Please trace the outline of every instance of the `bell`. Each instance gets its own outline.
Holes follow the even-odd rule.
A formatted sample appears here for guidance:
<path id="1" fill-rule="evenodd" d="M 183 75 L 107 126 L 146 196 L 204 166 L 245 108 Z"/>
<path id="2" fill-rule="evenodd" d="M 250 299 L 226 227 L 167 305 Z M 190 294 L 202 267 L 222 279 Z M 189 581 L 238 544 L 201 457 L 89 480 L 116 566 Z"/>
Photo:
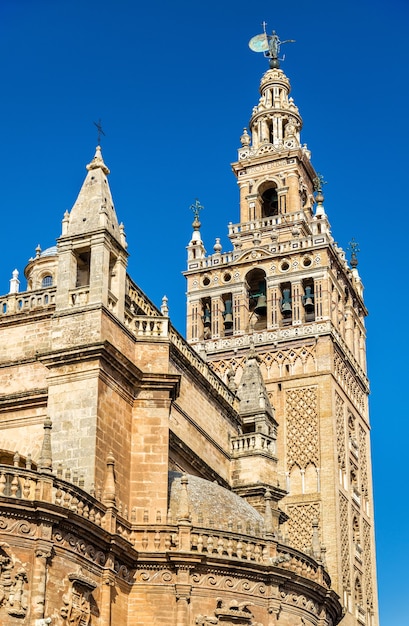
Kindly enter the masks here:
<path id="1" fill-rule="evenodd" d="M 225 303 L 225 310 L 223 313 L 224 321 L 224 325 L 225 329 L 229 329 L 233 327 L 232 303 L 232 301 L 230 300 L 226 300 Z"/>
<path id="2" fill-rule="evenodd" d="M 266 315 L 267 307 L 267 300 L 265 295 L 261 293 L 258 297 L 256 305 L 254 311 L 257 315 L 261 315 L 262 316 Z"/>
<path id="3" fill-rule="evenodd" d="M 305 290 L 305 294 L 303 297 L 303 304 L 306 311 L 307 312 L 312 312 L 314 309 L 314 296 L 312 293 L 311 287 L 306 285 Z"/>
<path id="4" fill-rule="evenodd" d="M 291 316 L 292 312 L 290 293 L 290 289 L 284 289 L 283 292 L 283 296 L 281 300 L 281 310 L 284 316 L 287 317 Z"/>
<path id="5" fill-rule="evenodd" d="M 211 325 L 211 313 L 209 308 L 207 304 L 204 310 L 204 314 L 202 320 L 203 318 L 204 327 L 210 327 Z"/>

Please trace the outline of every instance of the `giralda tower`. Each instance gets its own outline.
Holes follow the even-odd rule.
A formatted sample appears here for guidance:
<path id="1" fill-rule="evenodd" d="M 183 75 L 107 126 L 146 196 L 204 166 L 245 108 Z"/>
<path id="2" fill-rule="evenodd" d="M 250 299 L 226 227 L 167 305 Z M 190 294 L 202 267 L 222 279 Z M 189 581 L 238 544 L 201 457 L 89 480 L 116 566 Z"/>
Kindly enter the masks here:
<path id="1" fill-rule="evenodd" d="M 213 254 L 207 255 L 201 238 L 198 210 L 193 224 L 193 236 L 188 246 L 187 281 L 187 339 L 223 379 L 235 388 L 240 384 L 244 364 L 250 352 L 257 357 L 277 423 L 277 463 L 280 487 L 288 493 L 279 504 L 283 512 L 281 534 L 293 545 L 304 550 L 311 545 L 313 529 L 317 530 L 334 587 L 345 607 L 344 626 L 363 624 L 377 626 L 378 622 L 368 404 L 368 381 L 366 373 L 365 307 L 354 245 L 349 263 L 343 250 L 334 242 L 323 202 L 322 180 L 311 164 L 309 151 L 300 138 L 302 118 L 290 94 L 290 82 L 279 65 L 280 40 L 275 32 L 254 37 L 249 46 L 270 58 L 270 67 L 261 78 L 259 101 L 253 109 L 248 127 L 241 135 L 237 161 L 231 164 L 240 190 L 240 221 L 227 227 L 232 250 L 224 253 L 217 239 Z"/>

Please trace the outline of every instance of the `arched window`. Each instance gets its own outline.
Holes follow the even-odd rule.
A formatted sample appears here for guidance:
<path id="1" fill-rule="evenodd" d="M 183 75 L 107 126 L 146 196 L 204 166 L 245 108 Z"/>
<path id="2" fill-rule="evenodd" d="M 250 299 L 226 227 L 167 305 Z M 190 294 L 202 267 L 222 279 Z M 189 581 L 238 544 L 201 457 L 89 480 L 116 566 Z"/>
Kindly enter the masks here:
<path id="1" fill-rule="evenodd" d="M 51 287 L 53 283 L 53 279 L 52 275 L 47 274 L 49 275 L 44 276 L 41 284 L 42 288 Z"/>
<path id="2" fill-rule="evenodd" d="M 275 187 L 270 187 L 264 191 L 261 198 L 262 202 L 262 217 L 267 217 L 274 216 L 278 214 L 278 198 L 277 191 Z"/>

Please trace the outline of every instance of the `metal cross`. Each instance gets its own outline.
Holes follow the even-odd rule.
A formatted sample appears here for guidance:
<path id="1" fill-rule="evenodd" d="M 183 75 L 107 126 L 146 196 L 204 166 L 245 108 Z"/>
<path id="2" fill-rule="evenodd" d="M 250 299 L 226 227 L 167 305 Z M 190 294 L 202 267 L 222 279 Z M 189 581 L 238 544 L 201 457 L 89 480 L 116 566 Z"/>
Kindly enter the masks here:
<path id="1" fill-rule="evenodd" d="M 100 118 L 98 122 L 93 122 L 96 127 L 98 132 L 97 141 L 97 145 L 100 145 L 101 139 L 101 135 L 105 136 L 105 134 L 102 128 L 101 121 L 101 119 Z"/>

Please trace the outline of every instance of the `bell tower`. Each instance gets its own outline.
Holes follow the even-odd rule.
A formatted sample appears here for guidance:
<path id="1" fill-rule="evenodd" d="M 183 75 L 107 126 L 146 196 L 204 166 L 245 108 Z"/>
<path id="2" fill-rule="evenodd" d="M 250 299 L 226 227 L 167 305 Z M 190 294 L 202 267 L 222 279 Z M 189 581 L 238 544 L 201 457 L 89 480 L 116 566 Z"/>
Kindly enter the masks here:
<path id="1" fill-rule="evenodd" d="M 312 165 L 310 151 L 301 141 L 302 118 L 290 94 L 290 81 L 278 65 L 279 40 L 275 32 L 253 38 L 250 46 L 270 57 L 270 67 L 261 78 L 259 102 L 253 108 L 248 128 L 241 135 L 237 161 L 231 164 L 239 187 L 240 222 L 228 224 L 228 235 L 233 248 L 225 253 L 217 238 L 212 254 L 207 255 L 200 234 L 200 223 L 196 213 L 192 238 L 188 246 L 187 281 L 187 339 L 225 381 L 234 384 L 238 394 L 249 353 L 256 355 L 277 424 L 276 444 L 278 488 L 287 492 L 280 504 L 287 517 L 280 533 L 302 551 L 312 544 L 312 528 L 318 533 L 332 580 L 345 608 L 344 626 L 363 624 L 376 626 L 378 622 L 368 404 L 369 385 L 366 372 L 365 317 L 367 313 L 363 299 L 363 286 L 358 272 L 355 244 L 349 263 L 344 252 L 334 241 L 324 207 L 323 180 Z"/>

